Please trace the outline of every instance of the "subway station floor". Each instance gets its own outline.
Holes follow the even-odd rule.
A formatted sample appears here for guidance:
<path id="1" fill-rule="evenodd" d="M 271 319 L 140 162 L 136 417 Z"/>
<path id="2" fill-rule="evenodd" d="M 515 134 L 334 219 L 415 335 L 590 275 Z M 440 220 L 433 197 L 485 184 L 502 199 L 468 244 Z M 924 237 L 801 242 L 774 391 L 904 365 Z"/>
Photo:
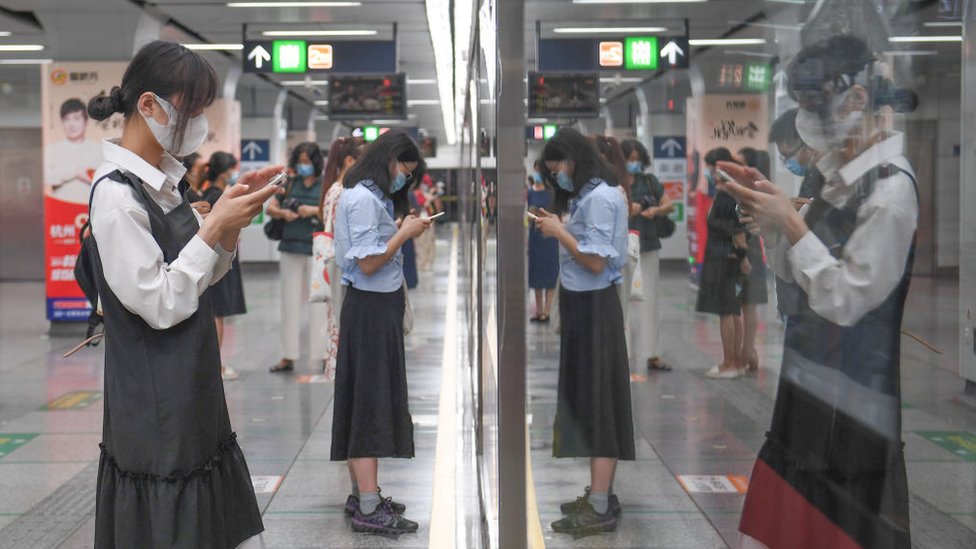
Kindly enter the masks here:
<path id="1" fill-rule="evenodd" d="M 744 487 L 769 422 L 782 352 L 782 329 L 772 304 L 762 308 L 759 340 L 761 372 L 738 380 L 708 381 L 703 373 L 721 357 L 717 318 L 693 313 L 695 293 L 680 265 L 662 268 L 662 348 L 674 372 L 651 372 L 632 364 L 632 387 L 639 460 L 620 464 L 615 487 L 624 509 L 617 532 L 575 540 L 552 531 L 549 524 L 559 518 L 558 504 L 579 496 L 589 477 L 586 461 L 551 459 L 559 337 L 550 326 L 529 325 L 528 334 L 531 476 L 529 529 L 533 547 L 706 548 L 734 546 Z M 228 322 L 223 360 L 242 374 L 240 380 L 224 383 L 232 421 L 248 460 L 265 522 L 264 545 L 272 548 L 436 547 L 441 533 L 432 523 L 451 513 L 464 514 L 451 546 L 477 547 L 477 493 L 465 464 L 466 442 L 447 448 L 456 452 L 452 497 L 435 502 L 433 486 L 444 486 L 440 465 L 450 452 L 442 452 L 444 417 L 469 404 L 462 394 L 442 401 L 444 382 L 464 384 L 464 372 L 445 372 L 447 320 L 450 230 L 441 230 L 434 272 L 421 273 L 421 286 L 411 293 L 416 327 L 406 341 L 411 413 L 415 422 L 416 459 L 381 461 L 380 483 L 385 493 L 408 505 L 407 516 L 421 523 L 419 533 L 393 539 L 352 533 L 341 511 L 349 485 L 345 465 L 329 462 L 333 385 L 318 382 L 314 365 L 303 358 L 292 375 L 271 375 L 266 369 L 280 358 L 277 272 L 271 268 L 244 266 L 244 281 L 249 313 Z M 102 411 L 102 347 L 84 350 L 66 360 L 60 356 L 80 339 L 77 335 L 49 336 L 43 314 L 43 284 L 0 282 L 0 548 L 79 548 L 92 546 L 95 480 Z M 914 278 L 904 326 L 902 374 L 904 436 L 911 495 L 911 526 L 915 548 L 976 548 L 976 455 L 945 442 L 945 432 L 976 433 L 976 404 L 963 395 L 963 381 L 956 373 L 957 285 L 955 279 Z M 681 475 L 713 475 L 711 479 L 679 481 Z M 453 417 L 450 426 L 462 430 L 463 418 Z M 640 327 L 634 316 L 633 334 L 639 338 Z"/>

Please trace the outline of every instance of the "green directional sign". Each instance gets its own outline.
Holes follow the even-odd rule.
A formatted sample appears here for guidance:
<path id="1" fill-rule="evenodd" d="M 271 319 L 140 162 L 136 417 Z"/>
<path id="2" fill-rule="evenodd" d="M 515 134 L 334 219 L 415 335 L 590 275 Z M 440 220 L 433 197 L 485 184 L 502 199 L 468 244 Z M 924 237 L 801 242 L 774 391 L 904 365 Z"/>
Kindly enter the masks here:
<path id="1" fill-rule="evenodd" d="M 38 436 L 39 436 L 39 433 L 28 433 L 6 434 L 0 433 L 0 458 L 10 454 L 11 452 L 27 443 Z"/>
<path id="2" fill-rule="evenodd" d="M 685 206 L 683 202 L 674 201 L 672 203 L 674 207 L 674 211 L 667 217 L 676 223 L 684 221 L 685 216 L 684 212 Z"/>
<path id="3" fill-rule="evenodd" d="M 307 69 L 307 45 L 305 41 L 295 40 L 277 40 L 273 42 L 273 52 L 272 56 L 273 68 L 273 72 L 278 73 L 305 73 Z"/>
<path id="4" fill-rule="evenodd" d="M 933 443 L 949 451 L 959 458 L 966 461 L 976 461 L 976 435 L 968 432 L 960 431 L 919 431 L 918 434 Z"/>
<path id="5" fill-rule="evenodd" d="M 756 91 L 765 92 L 770 88 L 772 74 L 772 70 L 771 66 L 767 64 L 751 63 L 745 64 L 745 88 Z"/>
<path id="6" fill-rule="evenodd" d="M 627 37 L 625 40 L 625 69 L 630 70 L 656 70 L 658 67 L 659 54 L 657 37 Z"/>

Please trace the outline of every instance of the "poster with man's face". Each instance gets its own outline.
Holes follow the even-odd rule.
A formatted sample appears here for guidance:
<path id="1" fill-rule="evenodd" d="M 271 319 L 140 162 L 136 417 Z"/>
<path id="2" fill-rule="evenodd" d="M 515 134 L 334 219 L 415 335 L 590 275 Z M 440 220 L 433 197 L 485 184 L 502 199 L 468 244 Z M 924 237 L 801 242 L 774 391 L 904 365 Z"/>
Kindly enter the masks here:
<path id="1" fill-rule="evenodd" d="M 75 282 L 73 271 L 79 248 L 79 234 L 87 218 L 89 194 L 94 173 L 102 161 L 102 139 L 121 137 L 123 120 L 122 115 L 116 115 L 105 121 L 99 122 L 89 119 L 86 106 L 91 98 L 109 93 L 112 87 L 120 83 L 126 67 L 126 62 L 75 63 L 55 63 L 42 66 L 42 127 L 45 224 L 45 245 L 47 312 L 48 319 L 54 321 L 86 320 L 90 311 L 90 306 Z"/>

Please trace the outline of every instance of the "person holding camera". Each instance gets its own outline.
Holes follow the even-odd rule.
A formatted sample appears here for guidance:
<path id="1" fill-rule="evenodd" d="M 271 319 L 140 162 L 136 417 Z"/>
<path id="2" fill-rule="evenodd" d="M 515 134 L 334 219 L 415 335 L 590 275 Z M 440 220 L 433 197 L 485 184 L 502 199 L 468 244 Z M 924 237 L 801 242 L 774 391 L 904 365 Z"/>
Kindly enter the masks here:
<path id="1" fill-rule="evenodd" d="M 642 336 L 635 352 L 638 364 L 645 360 L 649 370 L 670 371 L 671 367 L 659 357 L 660 316 L 657 296 L 660 273 L 660 255 L 661 243 L 655 218 L 669 214 L 675 209 L 671 199 L 667 196 L 661 183 L 653 174 L 645 173 L 650 165 L 650 157 L 644 145 L 636 140 L 624 140 L 621 145 L 627 161 L 626 167 L 633 180 L 630 190 L 631 201 L 629 213 L 630 219 L 629 228 L 640 232 L 640 272 L 644 299 L 639 306 Z"/>
<path id="2" fill-rule="evenodd" d="M 277 250 L 281 251 L 280 266 L 281 296 L 281 337 L 283 358 L 269 369 L 273 373 L 285 372 L 294 370 L 294 361 L 300 357 L 300 320 L 303 301 L 303 295 L 307 295 L 312 264 L 312 234 L 323 226 L 319 216 L 319 207 L 322 190 L 323 156 L 316 143 L 306 142 L 296 146 L 291 155 L 290 166 L 295 174 L 286 185 L 285 193 L 277 196 L 268 205 L 267 212 L 270 217 L 285 220 L 283 234 Z M 327 309 L 325 303 L 309 303 L 308 308 L 310 331 L 310 358 L 324 361 L 328 337 L 327 330 Z"/>

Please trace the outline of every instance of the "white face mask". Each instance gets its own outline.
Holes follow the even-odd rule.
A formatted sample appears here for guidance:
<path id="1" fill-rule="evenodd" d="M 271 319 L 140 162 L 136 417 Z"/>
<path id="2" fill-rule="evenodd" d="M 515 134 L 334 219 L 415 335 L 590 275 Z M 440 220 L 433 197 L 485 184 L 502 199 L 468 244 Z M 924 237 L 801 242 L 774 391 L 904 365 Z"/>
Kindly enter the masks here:
<path id="1" fill-rule="evenodd" d="M 842 145 L 853 129 L 863 121 L 863 111 L 856 111 L 849 113 L 845 119 L 841 120 L 839 113 L 853 88 L 850 88 L 832 101 L 830 119 L 824 120 L 819 114 L 803 109 L 799 109 L 795 123 L 797 131 L 800 137 L 809 147 L 822 152 L 829 151 Z"/>
<path id="2" fill-rule="evenodd" d="M 176 149 L 175 144 L 177 140 L 176 128 L 179 113 L 175 107 L 165 100 L 154 94 L 155 101 L 163 108 L 168 117 L 168 123 L 164 125 L 157 122 L 153 117 L 142 114 L 149 128 L 156 139 L 166 152 L 177 157 L 184 157 L 196 151 L 206 140 L 209 130 L 208 122 L 204 114 L 191 118 L 187 123 L 180 148 Z"/>

